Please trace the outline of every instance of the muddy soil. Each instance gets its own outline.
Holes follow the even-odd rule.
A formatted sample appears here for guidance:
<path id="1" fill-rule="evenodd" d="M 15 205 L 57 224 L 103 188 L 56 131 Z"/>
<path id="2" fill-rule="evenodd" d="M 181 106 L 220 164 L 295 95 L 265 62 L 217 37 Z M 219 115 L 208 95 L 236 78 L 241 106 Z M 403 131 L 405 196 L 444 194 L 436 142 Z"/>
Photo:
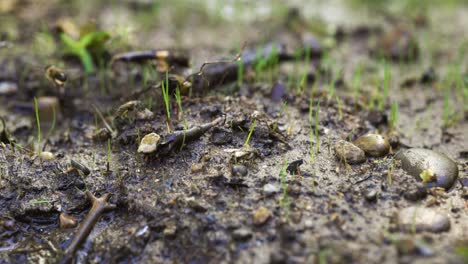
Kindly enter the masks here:
<path id="1" fill-rule="evenodd" d="M 52 1 L 40 4 L 33 1 L 9 0 L 0 4 L 0 244 L 0 263 L 424 263 L 466 263 L 468 248 L 468 146 L 467 98 L 468 90 L 468 6 L 462 2 L 416 6 L 401 0 L 382 5 L 359 1 L 315 1 L 239 3 L 176 1 L 172 4 L 147 1 L 92 1 Z M 102 56 L 103 64 L 87 75 L 76 56 L 64 56 L 56 25 L 66 32 L 65 18 L 76 26 L 92 21 L 110 36 Z M 432 188 L 433 172 L 425 167 L 421 177 L 412 175 L 395 157 L 395 153 L 411 148 L 423 148 L 446 154 L 459 170 L 448 188 Z M 142 63 L 119 61 L 109 66 L 112 56 L 123 52 L 149 50 L 184 51 L 192 66 L 185 67 L 169 60 L 148 60 Z M 171 85 L 168 105 L 163 100 L 165 69 L 192 84 L 185 91 L 183 82 L 177 83 L 182 93 L 179 107 Z M 390 147 L 372 155 L 355 140 L 369 133 L 382 135 Z M 341 140 L 357 143 L 352 158 L 362 153 L 356 162 L 338 157 L 337 143 Z M 58 65 L 68 77 L 64 86 L 43 76 L 48 64 Z M 143 151 L 142 139 L 152 132 L 161 137 L 155 150 Z M 43 100 L 51 97 L 56 109 L 51 112 L 50 101 L 35 111 L 34 98 Z M 258 52 L 274 42 L 274 56 L 258 56 Z M 98 203 L 90 197 L 108 197 L 102 212 L 97 212 Z M 200 131 L 203 123 L 210 127 L 196 136 L 183 136 L 185 131 Z M 404 217 L 413 207 L 420 208 L 409 220 Z M 89 233 L 82 231 L 88 223 Z M 423 183 L 424 175 L 432 177 Z M 167 107 L 171 114 L 168 122 Z"/>

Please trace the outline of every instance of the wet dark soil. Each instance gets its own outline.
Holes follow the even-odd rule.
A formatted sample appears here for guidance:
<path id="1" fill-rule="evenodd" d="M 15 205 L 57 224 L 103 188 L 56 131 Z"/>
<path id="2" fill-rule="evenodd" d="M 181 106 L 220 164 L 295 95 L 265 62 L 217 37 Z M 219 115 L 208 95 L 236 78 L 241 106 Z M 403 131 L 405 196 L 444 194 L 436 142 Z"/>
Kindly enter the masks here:
<path id="1" fill-rule="evenodd" d="M 465 263 L 468 244 L 468 186 L 463 184 L 468 176 L 467 91 L 468 73 L 466 41 L 468 9 L 467 5 L 448 6 L 435 11 L 433 6 L 423 15 L 411 9 L 410 15 L 362 5 L 342 8 L 335 1 L 328 9 L 318 4 L 324 12 L 345 12 L 352 23 L 326 19 L 319 23 L 310 17 L 309 4 L 299 11 L 283 6 L 284 12 L 240 22 L 229 17 L 209 16 L 194 3 L 161 4 L 154 10 L 144 12 L 146 1 L 127 1 L 113 5 L 101 0 L 87 8 L 77 3 L 50 3 L 41 8 L 29 2 L 11 1 L 13 8 L 0 4 L 0 22 L 8 26 L 0 29 L 0 87 L 10 87 L 0 89 L 0 116 L 4 121 L 4 131 L 0 123 L 0 263 L 54 263 L 62 261 L 82 263 Z M 98 26 L 116 36 L 127 27 L 115 22 L 141 26 L 124 41 L 112 37 L 105 60 L 120 52 L 150 49 L 186 50 L 192 64 L 190 69 L 176 65 L 169 68 L 170 73 L 191 77 L 192 89 L 182 92 L 181 112 L 170 90 L 171 132 L 160 86 L 165 76 L 153 64 L 120 62 L 85 75 L 78 60 L 62 56 L 54 33 L 46 34 L 60 17 L 70 17 L 79 23 L 95 17 Z M 443 152 L 458 165 L 458 179 L 449 190 L 428 187 L 417 178 L 404 171 L 393 156 L 398 150 L 417 147 Z M 367 156 L 364 162 L 350 165 L 336 157 L 334 147 L 339 140 L 353 141 L 368 133 L 380 134 L 391 141 L 392 149 L 379 157 Z M 398 227 L 398 213 L 410 206 L 429 208 L 447 217 L 451 226 L 441 232 L 408 230 Z M 163 152 L 163 142 L 154 153 L 144 154 L 137 151 L 142 137 L 153 132 L 169 142 L 175 131 L 182 131 L 217 120 L 222 120 L 201 135 Z M 104 211 L 78 250 L 67 256 L 66 250 L 92 207 L 87 191 L 98 197 L 108 194 L 115 209 Z M 243 80 L 238 80 L 239 59 L 266 46 L 270 43 L 282 43 L 286 53 L 271 67 L 258 70 L 259 59 L 244 65 Z M 57 97 L 59 103 L 54 127 L 50 113 L 43 109 L 40 116 L 42 136 L 39 144 L 33 100 L 45 96 Z M 68 73 L 68 80 L 63 93 L 45 78 L 43 67 L 48 64 L 58 64 Z M 392 73 L 388 96 L 382 99 L 385 62 Z M 64 214 L 77 218 L 78 227 L 64 228 L 59 217 Z M 312 48 L 312 56 L 294 56 L 294 51 L 304 47 Z M 392 125 L 392 102 L 398 102 L 398 121 Z M 370 13 L 369 21 L 363 22 L 353 8 Z M 362 66 L 358 92 L 355 88 L 357 64 Z M 192 11 L 185 18 L 176 11 L 185 8 Z M 200 66 L 208 60 L 214 63 L 199 73 Z M 55 154 L 51 160 L 40 157 L 45 151 Z M 325 25 L 336 29 L 329 32 L 316 32 Z M 119 106 L 136 99 L 131 108 Z M 405 45 L 418 45 L 418 52 Z"/>

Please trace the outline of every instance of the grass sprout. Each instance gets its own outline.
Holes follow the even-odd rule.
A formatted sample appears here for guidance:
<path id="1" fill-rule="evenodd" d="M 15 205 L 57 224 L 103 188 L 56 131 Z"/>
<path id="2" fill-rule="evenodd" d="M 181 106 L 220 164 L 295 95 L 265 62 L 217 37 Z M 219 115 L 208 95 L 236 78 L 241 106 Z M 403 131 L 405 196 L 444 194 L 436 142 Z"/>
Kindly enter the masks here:
<path id="1" fill-rule="evenodd" d="M 166 70 L 165 78 L 166 79 L 162 82 L 161 87 L 166 110 L 167 120 L 167 124 L 169 132 L 173 131 L 172 123 L 171 120 L 170 103 L 169 88 L 168 73 Z"/>
<path id="2" fill-rule="evenodd" d="M 38 156 L 41 152 L 41 129 L 39 113 L 38 106 L 37 98 L 35 96 L 34 99 L 34 106 L 36 118 L 37 126 L 37 136 L 38 152 Z"/>
<path id="3" fill-rule="evenodd" d="M 249 131 L 247 138 L 244 144 L 244 147 L 248 147 L 249 145 L 250 140 L 255 128 L 256 124 L 256 120 L 255 118 L 251 125 Z"/>

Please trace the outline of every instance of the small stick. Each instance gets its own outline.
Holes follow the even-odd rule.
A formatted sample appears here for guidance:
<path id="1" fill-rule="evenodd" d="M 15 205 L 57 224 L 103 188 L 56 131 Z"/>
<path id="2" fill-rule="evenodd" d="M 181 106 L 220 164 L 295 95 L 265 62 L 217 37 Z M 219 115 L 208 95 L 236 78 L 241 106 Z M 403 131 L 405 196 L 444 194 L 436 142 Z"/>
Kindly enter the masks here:
<path id="1" fill-rule="evenodd" d="M 90 233 L 103 212 L 110 210 L 115 209 L 116 205 L 108 203 L 109 196 L 108 192 L 99 198 L 95 197 L 90 191 L 86 191 L 86 197 L 92 202 L 92 206 L 89 212 L 81 224 L 72 241 L 65 251 L 65 256 L 61 263 L 68 263 L 73 259 L 74 255 L 81 245 L 86 239 Z"/>

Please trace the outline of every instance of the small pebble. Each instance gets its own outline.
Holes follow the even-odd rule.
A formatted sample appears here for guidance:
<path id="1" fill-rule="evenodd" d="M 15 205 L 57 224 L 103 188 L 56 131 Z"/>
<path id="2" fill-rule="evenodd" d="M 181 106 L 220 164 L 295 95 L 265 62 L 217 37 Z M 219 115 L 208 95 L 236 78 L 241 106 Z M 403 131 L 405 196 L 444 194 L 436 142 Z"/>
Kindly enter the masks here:
<path id="1" fill-rule="evenodd" d="M 59 222 L 60 228 L 65 229 L 72 228 L 76 227 L 78 223 L 75 217 L 68 215 L 64 213 L 61 213 L 59 217 Z"/>
<path id="2" fill-rule="evenodd" d="M 174 239 L 176 235 L 177 231 L 177 227 L 175 223 L 173 222 L 169 222 L 168 224 L 167 222 L 165 229 L 163 230 L 163 234 L 165 238 L 170 239 Z"/>
<path id="3" fill-rule="evenodd" d="M 149 109 L 146 108 L 142 111 L 137 112 L 136 119 L 144 121 L 151 120 L 154 118 L 154 113 L 149 110 Z"/>
<path id="4" fill-rule="evenodd" d="M 16 93 L 18 89 L 18 85 L 16 83 L 7 81 L 3 81 L 1 82 L 0 83 L 0 95 L 11 95 Z"/>
<path id="5" fill-rule="evenodd" d="M 271 216 L 271 212 L 266 208 L 262 206 L 255 211 L 253 217 L 253 224 L 259 226 L 265 224 Z"/>
<path id="6" fill-rule="evenodd" d="M 403 195 L 405 199 L 415 202 L 424 199 L 427 195 L 427 188 L 422 184 L 419 184 L 409 187 L 407 191 L 405 191 Z"/>
<path id="7" fill-rule="evenodd" d="M 248 172 L 247 168 L 243 165 L 233 165 L 232 168 L 232 174 L 235 176 L 245 176 L 249 173 Z"/>
<path id="8" fill-rule="evenodd" d="M 442 187 L 448 190 L 454 185 L 458 176 L 458 168 L 455 162 L 445 155 L 428 149 L 416 148 L 409 149 L 400 151 L 396 154 L 395 158 L 401 161 L 402 168 L 409 174 L 415 177 L 419 180 L 423 180 L 419 177 L 423 171 L 429 171 L 434 174 L 435 180 L 426 183 L 428 188 L 437 187 Z"/>
<path id="9" fill-rule="evenodd" d="M 377 191 L 372 189 L 373 190 L 369 190 L 365 192 L 365 198 L 368 202 L 372 202 L 376 201 L 377 197 Z"/>
<path id="10" fill-rule="evenodd" d="M 367 134 L 360 137 L 354 141 L 354 144 L 361 149 L 366 153 L 366 155 L 374 157 L 381 157 L 385 155 L 389 152 L 390 148 L 390 144 L 386 138 L 380 135 L 376 134 Z"/>
<path id="11" fill-rule="evenodd" d="M 139 153 L 143 153 L 147 154 L 155 152 L 157 148 L 157 146 L 160 140 L 160 136 L 157 134 L 153 132 L 144 136 L 139 146 L 138 151 Z"/>
<path id="12" fill-rule="evenodd" d="M 267 196 L 270 196 L 274 194 L 279 192 L 280 191 L 280 187 L 279 186 L 274 184 L 268 183 L 263 186 L 263 194 Z"/>
<path id="13" fill-rule="evenodd" d="M 209 206 L 205 201 L 201 200 L 197 200 L 193 197 L 191 197 L 186 199 L 187 205 L 191 208 L 196 212 L 202 213 L 207 211 Z"/>
<path id="14" fill-rule="evenodd" d="M 241 228 L 234 230 L 232 234 L 233 239 L 237 241 L 246 241 L 252 238 L 252 232 L 248 229 L 244 228 Z"/>
<path id="15" fill-rule="evenodd" d="M 232 133 L 228 130 L 222 128 L 216 127 L 212 129 L 214 130 L 213 131 L 210 140 L 214 145 L 223 145 L 231 142 L 232 140 Z"/>
<path id="16" fill-rule="evenodd" d="M 42 151 L 39 156 L 43 160 L 49 161 L 54 159 L 55 157 L 56 156 L 52 153 L 48 151 Z"/>
<path id="17" fill-rule="evenodd" d="M 450 221 L 447 215 L 445 215 L 434 210 L 435 209 L 412 206 L 402 210 L 398 213 L 397 222 L 398 226 L 401 231 L 408 232 L 420 232 L 424 231 L 437 233 L 447 231 L 450 229 Z"/>
<path id="18" fill-rule="evenodd" d="M 364 162 L 366 160 L 364 151 L 359 148 L 352 143 L 343 140 L 339 140 L 334 146 L 335 154 L 338 158 L 340 160 L 349 164 L 356 164 Z"/>
<path id="19" fill-rule="evenodd" d="M 299 175 L 300 171 L 300 167 L 303 163 L 303 160 L 301 159 L 293 161 L 287 166 L 286 171 L 293 175 Z"/>

